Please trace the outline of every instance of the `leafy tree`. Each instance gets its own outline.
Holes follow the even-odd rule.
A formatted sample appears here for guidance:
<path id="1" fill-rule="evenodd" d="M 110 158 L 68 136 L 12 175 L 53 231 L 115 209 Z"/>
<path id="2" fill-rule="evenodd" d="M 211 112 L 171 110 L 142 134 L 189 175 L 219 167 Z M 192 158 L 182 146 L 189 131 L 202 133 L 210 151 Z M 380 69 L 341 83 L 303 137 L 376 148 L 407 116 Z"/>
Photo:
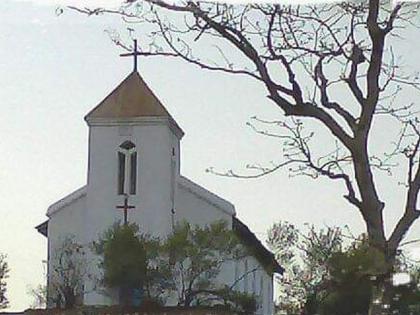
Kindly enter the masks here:
<path id="1" fill-rule="evenodd" d="M 84 292 L 84 282 L 89 275 L 87 265 L 85 248 L 76 241 L 74 237 L 69 235 L 64 238 L 55 248 L 51 260 L 51 271 L 49 276 L 48 289 L 48 304 L 52 304 L 59 308 L 69 309 L 73 308 L 80 303 Z"/>
<path id="2" fill-rule="evenodd" d="M 281 221 L 272 226 L 268 232 L 268 245 L 274 253 L 276 258 L 285 269 L 284 275 L 279 279 L 280 283 L 278 300 L 280 304 L 276 307 L 280 310 L 289 314 L 313 314 L 317 309 L 319 303 L 323 296 L 325 283 L 329 276 L 328 265 L 329 259 L 337 252 L 341 251 L 343 243 L 342 229 L 327 227 L 329 228 L 317 230 L 313 225 L 307 225 L 307 229 L 304 233 L 291 223 L 285 221 Z"/>
<path id="3" fill-rule="evenodd" d="M 178 297 L 178 304 L 187 307 L 199 304 L 201 305 L 206 304 L 214 305 L 219 300 L 232 302 L 232 297 L 238 296 L 230 292 L 230 296 L 223 294 L 232 291 L 219 286 L 216 279 L 225 263 L 233 260 L 244 254 L 244 250 L 240 245 L 239 241 L 233 231 L 227 228 L 226 222 L 219 221 L 203 227 L 195 226 L 185 223 L 178 225 L 173 232 L 166 240 L 163 244 L 167 259 L 162 262 L 165 265 L 169 264 L 171 272 L 171 278 Z"/>
<path id="4" fill-rule="evenodd" d="M 178 294 L 178 305 L 186 307 L 197 305 L 205 305 L 209 306 L 220 305 L 229 309 L 244 313 L 253 313 L 257 307 L 256 300 L 254 296 L 237 292 L 228 287 L 217 285 L 215 280 L 220 272 L 222 265 L 244 253 L 234 232 L 228 229 L 225 222 L 219 221 L 204 227 L 192 226 L 186 223 L 178 225 L 173 232 L 163 242 L 159 239 L 140 234 L 136 224 L 122 225 L 116 224 L 106 232 L 94 245 L 96 253 L 102 256 L 101 268 L 104 272 L 103 282 L 106 286 L 121 288 L 121 298 L 124 305 L 132 304 L 132 290 L 142 288 L 144 293 L 142 305 L 152 302 L 155 307 L 164 304 L 164 300 L 174 292 Z"/>
<path id="5" fill-rule="evenodd" d="M 370 246 L 365 238 L 358 239 L 349 247 L 344 251 L 335 253 L 329 260 L 328 263 L 330 274 L 326 296 L 318 309 L 318 313 L 322 315 L 350 315 L 359 314 L 364 315 L 368 314 L 374 280 L 386 266 L 386 261 L 378 259 L 378 253 Z M 412 264 L 409 266 L 403 263 L 405 256 L 401 253 L 397 258 L 397 262 L 394 268 L 394 273 L 404 272 L 412 274 L 412 281 L 407 284 L 394 286 L 388 291 L 390 303 L 387 307 L 395 314 L 414 314 L 412 310 L 419 309 L 420 305 L 420 289 L 416 278 L 418 266 Z"/>
<path id="6" fill-rule="evenodd" d="M 255 295 L 244 292 L 240 292 L 232 289 L 232 287 L 224 286 L 223 288 L 217 289 L 208 293 L 209 297 L 213 297 L 213 303 L 221 305 L 226 309 L 231 311 L 237 314 L 255 314 L 258 308 L 257 298 Z"/>
<path id="7" fill-rule="evenodd" d="M 344 251 L 335 253 L 329 258 L 328 264 L 330 275 L 327 292 L 325 298 L 319 306 L 319 312 L 323 315 L 344 315 L 367 314 L 372 292 L 372 280 L 381 269 L 385 268 L 385 261 L 378 260 L 378 253 L 365 242 L 356 242 L 349 248 Z"/>
<path id="8" fill-rule="evenodd" d="M 6 260 L 6 256 L 2 254 L 0 254 L 0 309 L 5 309 L 8 305 L 8 300 L 6 296 L 7 286 L 6 279 L 8 278 L 9 270 L 8 264 Z"/>
<path id="9" fill-rule="evenodd" d="M 72 8 L 90 15 L 105 13 L 119 14 L 129 21 L 132 30 L 134 21 L 148 26 L 141 29 L 151 30 L 140 50 L 143 56 L 160 56 L 180 58 L 204 69 L 246 76 L 265 88 L 269 98 L 287 118 L 283 120 L 256 120 L 252 126 L 258 133 L 279 139 L 285 150 L 277 163 L 261 167 L 255 165 L 250 168 L 257 172 L 243 177 L 260 177 L 287 166 L 292 174 L 307 175 L 313 178 L 323 177 L 343 184 L 345 200 L 358 211 L 364 221 L 371 246 L 375 247 L 386 262 L 387 269 L 374 281 L 370 315 L 376 315 L 390 311 L 381 307 L 390 303 L 385 299 L 390 288 L 390 279 L 399 245 L 420 213 L 418 202 L 420 187 L 420 125 L 415 106 L 417 98 L 411 91 L 419 89 L 418 69 L 407 68 L 391 47 L 410 32 L 415 38 L 417 29 L 411 25 L 417 15 L 418 4 L 401 2 L 393 6 L 385 0 L 350 1 L 312 6 L 290 6 L 278 4 L 252 4 L 236 5 L 202 1 L 125 0 L 120 10 Z M 400 206 L 401 217 L 387 238 L 384 226 L 384 211 L 389 208 L 385 201 L 386 197 L 376 173 L 382 171 L 390 174 L 396 167 L 401 167 L 395 174 L 403 174 L 400 182 L 405 182 L 404 205 Z M 385 153 L 374 144 L 383 141 L 385 129 L 395 135 Z M 130 48 L 117 34 L 112 37 L 119 46 Z M 314 128 L 326 130 L 327 134 L 320 132 L 305 131 Z M 256 124 L 278 127 L 274 131 Z M 241 176 L 228 171 L 227 176 Z"/>
<path id="10" fill-rule="evenodd" d="M 101 263 L 104 273 L 103 281 L 106 286 L 113 288 L 118 288 L 120 291 L 120 303 L 124 305 L 131 305 L 133 290 L 142 288 L 146 277 L 146 270 L 147 266 L 145 246 L 138 236 L 138 226 L 135 224 L 122 225 L 116 224 L 110 228 L 100 240 L 95 245 L 96 252 L 104 258 Z"/>
<path id="11" fill-rule="evenodd" d="M 310 315 L 368 315 L 374 280 L 387 267 L 383 256 L 379 255 L 376 249 L 371 247 L 365 235 L 353 239 L 351 243 L 346 245 L 343 238 L 345 235 L 341 228 L 329 228 L 317 230 L 314 226 L 310 226 L 303 232 L 288 222 L 279 222 L 270 229 L 268 235 L 268 244 L 275 253 L 278 260 L 286 269 L 284 277 L 280 279 L 280 292 L 278 310 L 289 315 L 301 314 Z M 400 253 L 393 268 L 393 273 L 403 272 L 412 273 L 412 281 L 407 285 L 393 287 L 388 291 L 390 303 L 387 307 L 396 314 L 408 314 L 419 307 L 418 269 L 417 265 L 412 263 L 406 256 Z"/>

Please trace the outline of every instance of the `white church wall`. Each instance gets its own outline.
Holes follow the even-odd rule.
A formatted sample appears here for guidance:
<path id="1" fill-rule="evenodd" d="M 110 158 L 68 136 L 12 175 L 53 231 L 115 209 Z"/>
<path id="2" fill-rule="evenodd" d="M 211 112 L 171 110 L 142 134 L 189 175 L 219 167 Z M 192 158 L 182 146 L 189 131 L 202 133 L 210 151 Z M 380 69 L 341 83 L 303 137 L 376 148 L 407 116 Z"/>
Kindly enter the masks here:
<path id="1" fill-rule="evenodd" d="M 223 220 L 227 222 L 228 226 L 231 226 L 232 222 L 232 216 L 224 211 L 214 206 L 211 202 L 204 198 L 194 193 L 189 190 L 183 185 L 179 184 L 176 199 L 176 218 L 179 223 L 185 220 L 194 225 L 198 225 L 202 226 L 207 225 L 215 221 L 219 220 Z"/>
<path id="2" fill-rule="evenodd" d="M 116 125 L 112 123 L 90 126 L 89 143 L 89 166 L 87 192 L 87 212 L 86 221 L 88 241 L 96 240 L 101 233 L 116 222 L 123 220 L 123 212 L 115 207 L 123 204 L 124 196 L 118 194 L 117 186 L 118 178 L 118 154 L 119 146 L 128 139 L 136 145 L 137 155 L 137 184 L 136 195 L 129 195 L 129 204 L 136 207 L 128 212 L 128 222 L 138 223 L 141 232 L 163 237 L 171 231 L 171 207 L 172 149 L 177 142 L 168 126 L 163 123 L 154 123 L 141 125 L 125 124 Z M 118 302 L 115 298 L 92 292 L 85 295 L 85 303 L 89 305 L 114 304 Z M 179 147 L 175 147 L 175 151 L 179 153 Z M 92 287 L 93 283 L 87 286 Z"/>
<path id="3" fill-rule="evenodd" d="M 85 220 L 84 217 L 86 206 L 86 195 L 80 198 L 75 200 L 71 203 L 63 207 L 58 211 L 57 211 L 50 217 L 48 225 L 48 237 L 50 250 L 51 254 L 53 249 L 57 248 L 66 237 L 71 236 L 77 241 L 82 244 L 84 244 L 84 240 L 83 237 L 85 228 L 84 225 Z"/>
<path id="4" fill-rule="evenodd" d="M 229 262 L 224 265 L 216 280 L 217 284 L 222 285 L 226 284 L 231 286 L 237 280 L 242 277 L 235 285 L 233 289 L 257 295 L 260 306 L 257 314 L 266 315 L 271 315 L 274 311 L 272 284 L 272 278 L 256 258 L 249 255 L 247 258 L 239 260 L 235 262 Z M 178 223 L 185 219 L 192 224 L 203 225 L 209 224 L 217 220 L 226 220 L 231 227 L 232 216 L 220 209 L 216 207 L 209 201 L 193 193 L 183 185 L 178 185 L 176 216 Z"/>
<path id="5" fill-rule="evenodd" d="M 48 224 L 48 257 L 47 285 L 51 285 L 51 276 L 54 264 L 56 265 L 55 254 L 60 248 L 66 237 L 73 237 L 75 241 L 76 241 L 82 245 L 86 245 L 84 241 L 84 234 L 85 228 L 84 224 L 85 220 L 84 218 L 86 206 L 86 195 L 83 195 L 62 207 L 56 211 L 50 216 Z"/>
<path id="6" fill-rule="evenodd" d="M 231 285 L 234 290 L 251 294 L 256 296 L 259 307 L 256 313 L 258 315 L 273 315 L 274 310 L 272 277 L 265 269 L 256 258 L 252 256 L 249 256 L 245 258 L 232 263 L 229 268 L 224 268 L 219 276 L 221 282 L 231 279 L 229 285 Z"/>
<path id="7" fill-rule="evenodd" d="M 171 189 L 170 185 L 171 173 L 171 159 L 172 151 L 171 132 L 167 125 L 130 126 L 123 134 L 118 126 L 91 126 L 90 133 L 88 196 L 93 196 L 88 198 L 89 220 L 93 225 L 91 239 L 96 238 L 95 232 L 100 231 L 103 227 L 112 225 L 115 221 L 122 220 L 123 216 L 122 211 L 114 208 L 118 205 L 122 204 L 124 197 L 117 194 L 117 178 L 118 174 L 117 159 L 118 146 L 126 140 L 130 140 L 136 145 L 138 158 L 137 177 L 137 188 L 136 195 L 130 195 L 129 200 L 130 205 L 135 205 L 135 209 L 129 211 L 129 221 L 138 223 L 142 231 L 156 235 L 165 236 L 170 231 Z"/>

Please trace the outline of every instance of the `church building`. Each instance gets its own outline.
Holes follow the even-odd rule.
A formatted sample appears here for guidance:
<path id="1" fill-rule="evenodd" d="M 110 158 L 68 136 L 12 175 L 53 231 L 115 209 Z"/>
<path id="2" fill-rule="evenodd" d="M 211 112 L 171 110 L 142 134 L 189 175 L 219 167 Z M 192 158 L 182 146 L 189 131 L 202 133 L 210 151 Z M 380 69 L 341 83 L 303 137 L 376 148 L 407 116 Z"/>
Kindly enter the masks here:
<path id="1" fill-rule="evenodd" d="M 84 117 L 89 128 L 88 143 L 88 172 L 86 185 L 76 190 L 50 206 L 47 211 L 48 220 L 35 228 L 48 239 L 48 280 L 53 267 L 51 259 L 60 241 L 68 235 L 72 235 L 82 244 L 89 244 L 96 239 L 108 228 L 122 219 L 124 211 L 117 207 L 124 207 L 124 202 L 128 202 L 133 209 L 125 210 L 129 222 L 138 224 L 140 231 L 164 238 L 171 232 L 175 224 L 185 220 L 193 225 L 205 225 L 218 220 L 225 220 L 236 233 L 245 246 L 253 246 L 252 256 L 225 266 L 219 276 L 224 284 L 231 285 L 235 283 L 234 289 L 239 291 L 253 293 L 257 296 L 260 307 L 257 314 L 270 315 L 274 313 L 273 296 L 273 273 L 282 273 L 283 269 L 276 261 L 272 253 L 266 249 L 248 227 L 236 217 L 235 207 L 229 202 L 202 187 L 180 174 L 181 148 L 180 143 L 184 132 L 141 77 L 136 68 L 101 102 Z M 107 305 L 118 304 L 118 296 L 112 297 L 94 289 L 87 278 L 81 302 L 86 305 Z"/>

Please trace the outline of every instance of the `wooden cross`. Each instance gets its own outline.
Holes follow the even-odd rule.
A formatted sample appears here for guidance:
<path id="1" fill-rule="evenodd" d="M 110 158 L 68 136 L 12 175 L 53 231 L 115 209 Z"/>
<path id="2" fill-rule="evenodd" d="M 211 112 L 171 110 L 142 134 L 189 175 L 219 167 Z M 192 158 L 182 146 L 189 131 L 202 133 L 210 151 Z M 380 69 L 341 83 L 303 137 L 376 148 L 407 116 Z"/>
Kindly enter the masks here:
<path id="1" fill-rule="evenodd" d="M 137 46 L 137 41 L 138 40 L 134 39 L 133 52 L 128 53 L 120 54 L 121 57 L 133 56 L 134 62 L 134 70 L 132 71 L 136 72 L 137 70 L 137 57 L 142 53 L 138 51 Z"/>
<path id="2" fill-rule="evenodd" d="M 125 205 L 117 206 L 115 207 L 118 209 L 122 209 L 124 213 L 124 225 L 127 225 L 128 223 L 128 217 L 127 219 L 128 214 L 128 210 L 136 208 L 134 207 L 136 206 L 132 206 L 128 204 L 128 195 L 125 195 L 124 204 Z"/>

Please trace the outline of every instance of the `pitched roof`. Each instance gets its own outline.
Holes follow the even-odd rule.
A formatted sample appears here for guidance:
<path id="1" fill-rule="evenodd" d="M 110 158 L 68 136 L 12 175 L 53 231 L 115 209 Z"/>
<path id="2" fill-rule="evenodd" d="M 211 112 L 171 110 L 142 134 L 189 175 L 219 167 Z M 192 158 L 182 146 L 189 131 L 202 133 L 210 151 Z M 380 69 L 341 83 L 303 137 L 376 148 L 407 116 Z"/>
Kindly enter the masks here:
<path id="1" fill-rule="evenodd" d="M 87 187 L 86 185 L 82 187 L 81 187 L 73 192 L 54 203 L 54 204 L 50 205 L 47 211 L 47 216 L 49 217 L 60 210 L 66 206 L 70 205 L 70 204 L 79 199 L 86 196 L 87 192 Z"/>
<path id="2" fill-rule="evenodd" d="M 208 190 L 185 177 L 181 175 L 178 179 L 178 185 L 185 189 L 199 198 L 207 202 L 212 205 L 218 209 L 231 216 L 236 214 L 235 208 L 233 204 Z"/>
<path id="3" fill-rule="evenodd" d="M 270 273 L 274 273 L 283 274 L 284 268 L 279 264 L 275 258 L 274 254 L 266 248 L 250 229 L 242 222 L 237 218 L 233 216 L 232 227 L 236 233 L 245 246 L 247 246 L 251 253 L 255 255 L 255 257 Z"/>
<path id="4" fill-rule="evenodd" d="M 94 108 L 85 116 L 85 120 L 88 122 L 92 119 L 98 118 L 103 119 L 110 119 L 115 118 L 119 119 L 145 117 L 158 117 L 167 118 L 178 128 L 182 131 L 173 118 L 145 82 L 138 72 L 133 71 L 107 96 Z"/>

